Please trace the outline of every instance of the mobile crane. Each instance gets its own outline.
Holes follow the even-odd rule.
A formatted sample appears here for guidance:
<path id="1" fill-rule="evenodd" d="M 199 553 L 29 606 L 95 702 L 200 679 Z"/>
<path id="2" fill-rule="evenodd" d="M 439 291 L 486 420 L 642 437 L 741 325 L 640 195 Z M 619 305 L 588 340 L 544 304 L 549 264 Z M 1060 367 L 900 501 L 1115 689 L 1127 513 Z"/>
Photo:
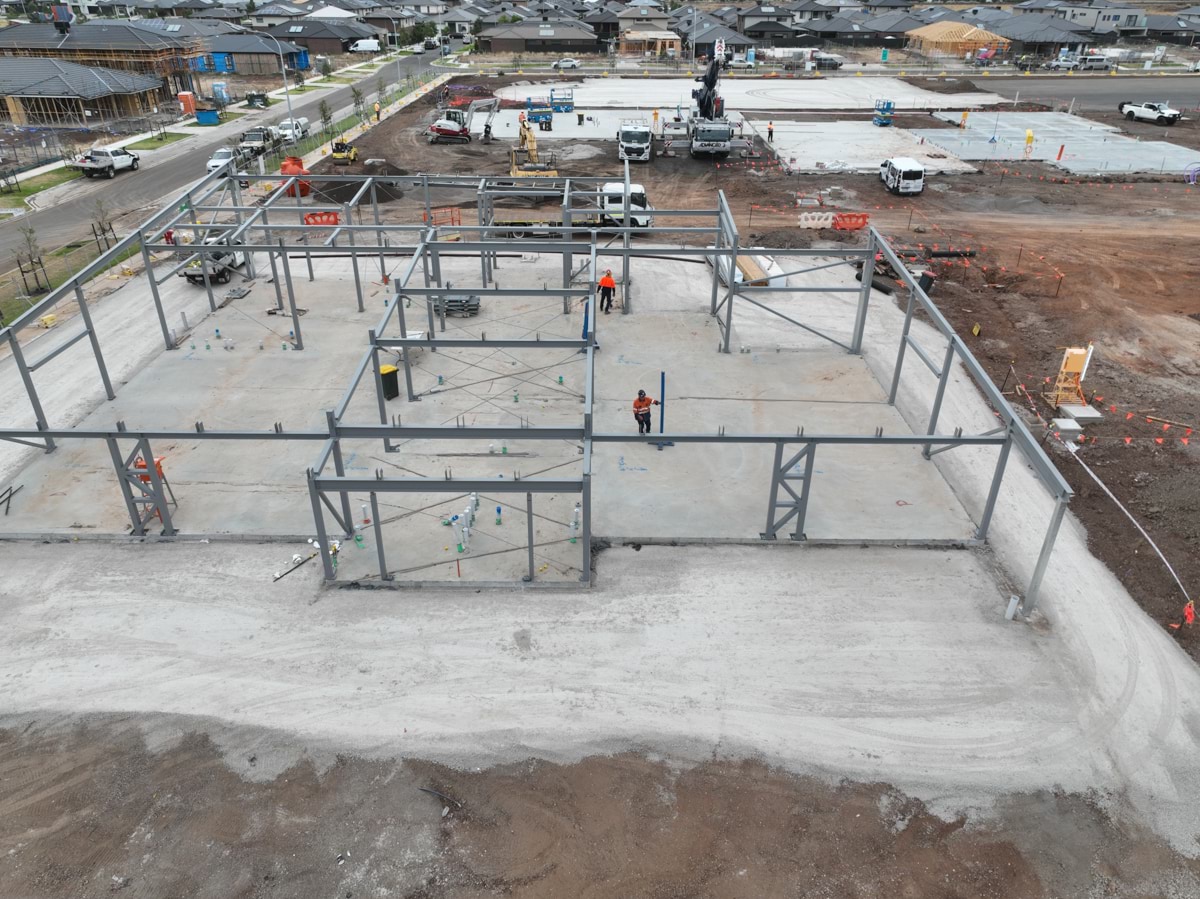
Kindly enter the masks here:
<path id="1" fill-rule="evenodd" d="M 471 128 L 474 117 L 477 113 L 487 112 L 487 118 L 484 125 L 481 142 L 485 144 L 490 143 L 492 136 L 492 124 L 500 108 L 500 101 L 497 97 L 473 101 L 465 112 L 460 109 L 451 108 L 444 110 L 440 116 L 430 127 L 428 133 L 429 143 L 469 143 L 472 139 Z"/>
<path id="2" fill-rule="evenodd" d="M 689 122 L 690 153 L 693 157 L 700 155 L 710 155 L 722 158 L 728 155 L 731 149 L 734 132 L 733 126 L 724 115 L 724 102 L 717 92 L 721 61 L 715 58 L 710 63 L 704 75 L 697 79 L 704 87 L 693 89 L 692 96 L 697 105 Z"/>

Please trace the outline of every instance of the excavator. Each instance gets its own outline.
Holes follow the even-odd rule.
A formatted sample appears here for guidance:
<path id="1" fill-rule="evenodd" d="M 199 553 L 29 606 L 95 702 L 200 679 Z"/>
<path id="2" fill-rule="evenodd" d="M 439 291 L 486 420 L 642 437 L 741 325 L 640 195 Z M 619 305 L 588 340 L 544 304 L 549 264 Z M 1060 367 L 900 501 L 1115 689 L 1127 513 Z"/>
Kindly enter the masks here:
<path id="1" fill-rule="evenodd" d="M 519 146 L 510 149 L 510 177 L 557 177 L 556 160 L 553 153 L 539 155 L 536 135 L 529 122 L 522 116 L 519 123 Z"/>
<path id="2" fill-rule="evenodd" d="M 500 109 L 500 101 L 497 97 L 473 101 L 465 112 L 460 109 L 449 108 L 442 111 L 441 115 L 430 127 L 428 134 L 429 143 L 468 143 L 472 140 L 471 127 L 474 117 L 478 113 L 487 112 L 481 142 L 485 144 L 490 143 L 492 138 L 492 123 Z"/>

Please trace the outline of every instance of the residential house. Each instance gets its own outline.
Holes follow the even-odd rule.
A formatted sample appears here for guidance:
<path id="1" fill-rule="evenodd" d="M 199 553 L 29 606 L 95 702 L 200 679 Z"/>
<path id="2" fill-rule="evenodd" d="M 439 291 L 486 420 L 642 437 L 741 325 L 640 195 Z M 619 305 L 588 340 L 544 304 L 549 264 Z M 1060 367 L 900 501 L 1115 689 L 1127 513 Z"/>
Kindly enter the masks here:
<path id="1" fill-rule="evenodd" d="M 180 91 L 193 89 L 191 61 L 206 52 L 201 39 L 156 32 L 127 23 L 110 20 L 95 20 L 73 24 L 68 35 L 61 35 L 53 24 L 19 24 L 0 29 L 0 56 L 55 59 L 87 66 L 131 71 L 165 80 L 163 97 L 170 97 Z"/>
<path id="2" fill-rule="evenodd" d="M 868 18 L 862 23 L 868 28 L 878 33 L 887 42 L 886 46 L 893 47 L 903 47 L 907 39 L 907 33 L 922 27 L 928 23 L 906 11 L 895 11 Z"/>
<path id="3" fill-rule="evenodd" d="M 1009 54 L 1013 56 L 1055 57 L 1063 53 L 1081 53 L 1087 50 L 1092 35 L 1082 26 L 1073 26 L 1054 15 L 1040 14 L 1012 15 L 1008 21 L 989 23 L 988 29 L 1011 40 Z"/>
<path id="4" fill-rule="evenodd" d="M 749 29 L 762 22 L 769 22 L 787 25 L 791 24 L 794 18 L 793 13 L 790 9 L 780 5 L 759 5 L 739 11 L 736 20 L 736 30 L 746 35 Z"/>
<path id="5" fill-rule="evenodd" d="M 829 19 L 816 19 L 806 22 L 798 28 L 817 37 L 821 40 L 856 45 L 868 45 L 882 43 L 882 38 L 880 34 L 867 26 L 863 21 L 853 20 L 841 14 Z"/>
<path id="6" fill-rule="evenodd" d="M 1043 13 L 1054 16 L 1074 24 L 1082 25 L 1095 34 L 1113 30 L 1121 36 L 1144 36 L 1146 32 L 1146 14 L 1144 10 L 1129 3 L 1112 3 L 1107 0 L 1083 0 L 1079 2 L 1068 2 L 1064 0 L 1026 0 L 1012 8 L 1015 14 Z"/>
<path id="7" fill-rule="evenodd" d="M 441 32 L 446 33 L 464 35 L 470 34 L 475 23 L 479 17 L 461 8 L 453 8 L 433 18 L 434 22 L 438 25 Z"/>
<path id="8" fill-rule="evenodd" d="M 307 71 L 310 67 L 309 50 L 283 40 L 276 41 L 263 34 L 234 33 L 214 36 L 207 39 L 208 53 L 193 62 L 193 66 L 196 71 L 208 74 L 236 74 L 243 75 L 276 74 L 280 72 L 280 51 L 282 51 L 284 67 L 292 71 Z"/>
<path id="9" fill-rule="evenodd" d="M 412 28 L 416 23 L 415 15 L 411 9 L 381 6 L 364 13 L 362 21 L 366 24 L 388 35 L 389 43 L 395 44 L 402 32 Z"/>
<path id="10" fill-rule="evenodd" d="M 1200 23 L 1200 6 L 1194 6 L 1183 9 L 1175 14 L 1178 17 L 1190 21 Z"/>
<path id="11" fill-rule="evenodd" d="M 694 53 L 697 59 L 710 59 L 714 54 L 716 41 L 723 41 L 726 54 L 742 53 L 755 46 L 755 42 L 749 38 L 726 26 L 714 21 L 709 21 L 699 25 L 694 34 Z M 687 43 L 691 43 L 693 35 L 688 31 L 677 26 L 676 30 Z"/>
<path id="12" fill-rule="evenodd" d="M 1176 15 L 1167 15 L 1147 14 L 1146 19 L 1147 37 L 1153 40 L 1174 43 L 1192 45 L 1200 38 L 1200 20 L 1188 20 Z"/>
<path id="13" fill-rule="evenodd" d="M 802 25 L 809 21 L 816 19 L 831 19 L 837 14 L 837 10 L 826 4 L 813 0 L 800 0 L 800 2 L 786 4 L 786 8 L 791 11 L 793 24 Z"/>
<path id="14" fill-rule="evenodd" d="M 254 28 L 265 30 L 301 18 L 308 12 L 301 7 L 292 4 L 282 3 L 274 3 L 256 9 L 250 20 Z"/>
<path id="15" fill-rule="evenodd" d="M 646 6 L 629 7 L 618 14 L 619 29 L 621 33 L 632 30 L 643 31 L 668 31 L 670 26 L 668 13 L 658 8 Z"/>
<path id="16" fill-rule="evenodd" d="M 771 47 L 796 46 L 809 43 L 807 36 L 800 38 L 796 29 L 793 25 L 771 20 L 764 20 L 747 27 L 743 32 L 745 36 L 754 42 L 757 47 Z"/>
<path id="17" fill-rule="evenodd" d="M 358 21 L 359 15 L 357 12 L 343 9 L 339 7 L 322 5 L 305 14 L 302 18 L 307 19 L 316 19 L 334 21 Z"/>
<path id="18" fill-rule="evenodd" d="M 604 7 L 589 13 L 583 16 L 582 21 L 592 27 L 599 39 L 604 42 L 615 41 L 619 36 L 619 21 L 617 13 Z"/>
<path id="19" fill-rule="evenodd" d="M 106 68 L 86 66 L 57 59 L 0 57 L 0 121 L 15 126 L 67 126 L 80 128 L 99 127 L 112 120 L 149 114 L 168 99 L 163 94 L 163 79 L 157 76 Z"/>
<path id="20" fill-rule="evenodd" d="M 594 31 L 581 21 L 538 19 L 498 25 L 483 30 L 476 41 L 484 52 L 505 53 L 535 53 L 582 54 L 599 52 L 601 48 Z"/>
<path id="21" fill-rule="evenodd" d="M 975 55 L 979 50 L 992 50 L 998 53 L 1007 53 L 1011 41 L 1003 36 L 980 28 L 969 23 L 943 21 L 923 26 L 908 33 L 908 48 L 929 57 L 955 57 L 962 58 Z"/>
<path id="22" fill-rule="evenodd" d="M 910 0 L 864 0 L 863 7 L 869 12 L 875 14 L 881 14 L 889 12 L 906 11 L 912 8 L 915 4 Z"/>
<path id="23" fill-rule="evenodd" d="M 366 24 L 355 22 L 333 22 L 326 20 L 302 19 L 267 28 L 266 33 L 290 42 L 307 50 L 311 56 L 341 54 L 347 52 L 350 45 L 359 39 L 372 38 L 384 40 L 385 34 Z"/>

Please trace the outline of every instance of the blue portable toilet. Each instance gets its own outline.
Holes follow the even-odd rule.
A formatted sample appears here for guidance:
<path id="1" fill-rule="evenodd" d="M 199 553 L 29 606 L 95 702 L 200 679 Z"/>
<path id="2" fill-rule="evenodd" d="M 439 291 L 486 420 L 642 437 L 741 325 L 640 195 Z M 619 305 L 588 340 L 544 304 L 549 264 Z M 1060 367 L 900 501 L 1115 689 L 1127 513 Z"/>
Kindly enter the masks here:
<path id="1" fill-rule="evenodd" d="M 222 106 L 229 104 L 229 95 L 227 82 L 221 81 L 213 81 L 212 86 L 213 98 Z"/>

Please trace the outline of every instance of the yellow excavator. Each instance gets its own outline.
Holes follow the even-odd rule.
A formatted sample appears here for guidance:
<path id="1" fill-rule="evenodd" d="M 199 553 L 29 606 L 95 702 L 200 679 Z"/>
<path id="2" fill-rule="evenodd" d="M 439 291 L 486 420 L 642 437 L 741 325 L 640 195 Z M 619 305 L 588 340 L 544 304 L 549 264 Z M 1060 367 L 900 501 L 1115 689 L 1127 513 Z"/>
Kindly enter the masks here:
<path id="1" fill-rule="evenodd" d="M 522 118 L 519 123 L 519 146 L 510 149 L 510 177 L 557 177 L 556 159 L 553 153 L 539 154 L 535 133 L 528 121 Z"/>

